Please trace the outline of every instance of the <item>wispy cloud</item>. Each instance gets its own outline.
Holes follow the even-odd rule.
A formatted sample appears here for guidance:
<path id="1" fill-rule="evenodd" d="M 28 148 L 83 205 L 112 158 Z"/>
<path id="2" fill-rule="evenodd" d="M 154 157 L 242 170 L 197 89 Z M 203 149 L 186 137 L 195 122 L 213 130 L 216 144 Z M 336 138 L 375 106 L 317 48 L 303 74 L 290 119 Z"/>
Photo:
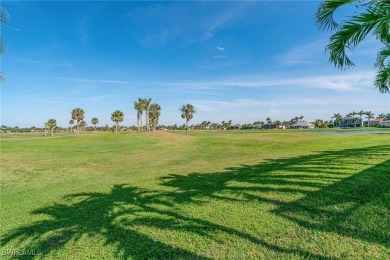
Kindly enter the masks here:
<path id="1" fill-rule="evenodd" d="M 60 62 L 58 63 L 45 61 L 35 60 L 26 60 L 25 62 L 49 67 L 60 66 L 72 66 L 75 64 L 66 61 L 64 62 Z"/>
<path id="2" fill-rule="evenodd" d="M 280 87 L 297 87 L 311 89 L 326 89 L 338 91 L 362 91 L 362 86 L 366 87 L 372 85 L 373 73 L 372 71 L 361 71 L 363 72 L 348 73 L 333 75 L 309 76 L 278 78 L 263 77 L 259 78 L 254 78 L 247 80 L 237 80 L 233 79 L 228 81 L 201 81 L 160 83 L 160 84 L 170 86 L 178 86 L 201 89 L 209 89 L 238 88 L 262 88 L 279 86 Z"/>
<path id="3" fill-rule="evenodd" d="M 307 64 L 313 64 L 317 63 L 321 60 L 325 59 L 324 51 L 327 43 L 326 39 L 318 40 L 300 45 L 294 47 L 290 49 L 285 53 L 275 57 L 276 60 L 282 64 L 287 66 Z"/>
<path id="4" fill-rule="evenodd" d="M 218 45 L 217 50 L 220 51 L 224 51 L 226 49 L 223 47 L 219 47 Z"/>
<path id="5" fill-rule="evenodd" d="M 228 56 L 220 55 L 216 55 L 212 57 L 215 59 L 224 59 Z"/>
<path id="6" fill-rule="evenodd" d="M 52 77 L 53 79 L 70 81 L 77 82 L 89 83 L 114 84 L 131 84 L 131 82 L 127 81 L 112 80 L 102 79 L 95 79 L 77 78 L 57 77 Z"/>

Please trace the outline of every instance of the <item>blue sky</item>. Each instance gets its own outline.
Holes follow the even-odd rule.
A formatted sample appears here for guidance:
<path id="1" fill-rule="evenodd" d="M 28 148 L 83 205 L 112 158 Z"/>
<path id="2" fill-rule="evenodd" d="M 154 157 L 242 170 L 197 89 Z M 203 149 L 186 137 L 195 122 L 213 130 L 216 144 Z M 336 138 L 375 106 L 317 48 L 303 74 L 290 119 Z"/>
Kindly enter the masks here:
<path id="1" fill-rule="evenodd" d="M 304 116 L 306 120 L 311 121 L 317 118 L 329 120 L 335 111 L 344 114 L 356 110 L 369 110 L 377 114 L 390 112 L 390 95 L 380 94 L 372 85 L 374 74 L 372 69 L 376 53 L 381 45 L 373 39 L 368 39 L 350 55 L 357 67 L 346 71 L 337 71 L 328 61 L 328 56 L 324 51 L 330 34 L 321 31 L 315 26 L 314 15 L 320 1 L 198 2 L 133 2 L 127 1 L 109 2 L 71 1 L 65 2 L 3 1 L 3 5 L 9 12 L 11 21 L 1 28 L 7 50 L 1 59 L 1 70 L 7 76 L 1 87 L 1 123 L 10 126 L 42 126 L 49 118 L 55 118 L 60 126 L 67 127 L 72 108 L 80 107 L 84 109 L 87 123 L 94 117 L 99 117 L 99 125 L 114 124 L 109 118 L 112 112 L 120 108 L 125 114 L 123 125 L 136 125 L 136 112 L 133 108 L 133 102 L 139 98 L 151 98 L 162 107 L 161 124 L 183 124 L 178 108 L 183 104 L 192 103 L 198 110 L 192 122 L 233 120 L 233 123 L 250 123 L 270 117 L 274 120 L 288 120 L 295 116 Z M 345 9 L 336 15 L 338 20 L 351 10 Z"/>

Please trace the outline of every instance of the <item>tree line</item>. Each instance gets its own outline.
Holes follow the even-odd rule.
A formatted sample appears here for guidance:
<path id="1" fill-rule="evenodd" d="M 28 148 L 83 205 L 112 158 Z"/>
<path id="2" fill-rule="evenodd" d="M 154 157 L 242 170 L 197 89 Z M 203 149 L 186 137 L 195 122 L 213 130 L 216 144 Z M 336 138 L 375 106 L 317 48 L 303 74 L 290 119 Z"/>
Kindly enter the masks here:
<path id="1" fill-rule="evenodd" d="M 219 123 L 208 121 L 204 121 L 198 124 L 188 125 L 196 112 L 195 106 L 189 104 L 183 105 L 179 110 L 183 119 L 185 119 L 185 123 L 181 125 L 165 125 L 159 124 L 159 118 L 161 114 L 161 106 L 155 103 L 151 103 L 151 99 L 138 99 L 134 104 L 134 108 L 137 112 L 137 125 L 125 127 L 120 127 L 119 123 L 124 121 L 124 113 L 118 109 L 111 114 L 111 118 L 116 124 L 110 128 L 108 125 L 97 127 L 99 119 L 94 116 L 91 120 L 92 126 L 88 126 L 84 120 L 85 114 L 84 110 L 80 108 L 76 108 L 71 111 L 71 118 L 68 129 L 58 126 L 56 119 L 50 119 L 44 123 L 44 128 L 34 127 L 21 128 L 17 126 L 11 127 L 4 125 L 1 126 L 1 132 L 45 132 L 45 136 L 49 132 L 53 135 L 54 131 L 67 131 L 79 133 L 83 130 L 88 131 L 110 131 L 118 133 L 118 129 L 136 131 L 148 131 L 149 125 L 149 131 L 160 130 L 186 130 L 187 135 L 189 129 L 198 130 L 222 130 L 243 129 L 280 128 L 282 125 L 288 127 L 300 122 L 304 122 L 304 116 L 296 116 L 288 120 L 274 120 L 268 117 L 263 121 L 259 120 L 254 122 L 240 125 L 234 125 L 232 120 L 224 120 Z M 362 127 L 364 116 L 367 120 L 367 125 L 370 126 L 370 120 L 374 118 L 375 114 L 370 111 L 365 111 L 361 110 L 357 112 L 353 111 L 344 116 L 339 113 L 334 113 L 330 120 L 315 119 L 313 123 L 318 128 L 325 128 L 340 127 L 341 123 L 344 122 L 345 118 L 349 118 L 353 123 L 355 127 Z M 390 120 L 390 113 L 381 113 L 376 116 L 385 120 Z M 144 126 L 142 123 L 142 116 L 145 111 L 149 116 L 144 118 L 148 124 Z M 72 126 L 76 123 L 76 129 Z"/>
<path id="2" fill-rule="evenodd" d="M 138 98 L 138 101 L 134 101 L 134 108 L 137 112 L 137 131 L 143 131 L 142 116 L 145 111 L 146 131 L 154 131 L 159 124 L 159 120 L 161 113 L 161 106 L 156 103 L 152 103 L 152 98 Z M 76 108 L 71 111 L 71 118 L 69 121 L 69 129 L 71 133 L 73 130 L 73 126 L 76 122 L 76 133 L 79 134 L 80 132 L 87 124 L 84 120 L 85 116 L 85 111 L 81 108 Z M 181 111 L 181 117 L 186 120 L 186 134 L 188 134 L 188 125 L 189 121 L 193 118 L 193 114 L 197 112 L 194 106 L 190 104 L 187 104 L 178 109 Z M 124 118 L 124 113 L 119 110 L 115 110 L 111 115 L 111 119 L 115 124 L 115 132 L 118 133 L 118 127 L 120 122 L 123 122 Z M 52 136 L 54 130 L 57 126 L 57 122 L 56 119 L 49 119 L 45 124 L 45 136 L 46 134 L 46 129 L 50 129 Z M 91 119 L 91 123 L 95 126 L 93 128 L 96 132 L 96 126 L 99 122 L 98 118 L 95 117 Z"/>

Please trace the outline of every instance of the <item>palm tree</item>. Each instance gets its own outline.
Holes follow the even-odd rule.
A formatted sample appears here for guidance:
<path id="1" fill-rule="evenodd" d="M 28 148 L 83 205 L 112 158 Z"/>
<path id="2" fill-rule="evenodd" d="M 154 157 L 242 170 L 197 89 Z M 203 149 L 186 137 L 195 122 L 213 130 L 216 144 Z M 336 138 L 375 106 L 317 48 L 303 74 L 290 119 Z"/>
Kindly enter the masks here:
<path id="1" fill-rule="evenodd" d="M 119 122 L 123 122 L 124 117 L 124 113 L 122 111 L 118 110 L 114 111 L 111 115 L 111 120 L 115 122 L 116 124 L 116 134 L 118 131 L 118 124 Z"/>
<path id="2" fill-rule="evenodd" d="M 98 118 L 92 118 L 91 122 L 94 126 L 94 133 L 96 130 L 96 124 L 100 123 L 99 122 Z"/>
<path id="3" fill-rule="evenodd" d="M 156 103 L 154 103 L 150 105 L 149 117 L 150 123 L 152 126 L 153 132 L 156 128 L 156 127 L 159 123 L 159 119 L 161 112 L 161 106 Z"/>
<path id="4" fill-rule="evenodd" d="M 72 132 L 72 125 L 74 124 L 74 120 L 72 118 L 69 122 L 70 128 L 70 132 Z"/>
<path id="5" fill-rule="evenodd" d="M 184 105 L 178 110 L 182 112 L 181 117 L 184 119 L 186 119 L 186 135 L 188 135 L 188 122 L 193 118 L 193 114 L 197 112 L 196 111 L 195 107 L 191 104 L 188 104 Z"/>
<path id="6" fill-rule="evenodd" d="M 370 119 L 371 121 L 372 117 L 373 119 L 375 114 L 370 111 L 366 111 L 365 114 L 368 121 L 367 124 L 368 122 L 368 127 L 370 127 Z"/>
<path id="7" fill-rule="evenodd" d="M 134 109 L 137 110 L 137 118 L 138 132 L 141 131 L 142 127 L 142 114 L 144 109 L 143 108 L 143 104 L 142 99 L 138 98 L 138 102 L 135 102 L 134 100 Z"/>
<path id="8" fill-rule="evenodd" d="M 44 124 L 51 130 L 51 134 L 53 137 L 53 133 L 54 129 L 57 125 L 57 123 L 55 119 L 49 119 L 47 123 Z"/>
<path id="9" fill-rule="evenodd" d="M 79 135 L 80 131 L 80 125 L 79 127 L 80 122 L 84 119 L 84 110 L 80 108 L 76 108 L 71 111 L 72 119 L 75 120 L 76 120 L 77 124 L 77 132 Z"/>
<path id="10" fill-rule="evenodd" d="M 346 50 L 354 50 L 364 39 L 368 34 L 373 34 L 377 40 L 384 44 L 383 48 L 379 50 L 375 65 L 377 72 L 374 83 L 381 93 L 390 93 L 390 62 L 385 61 L 390 55 L 390 36 L 389 29 L 390 1 L 369 0 L 365 1 L 357 0 L 325 0 L 319 7 L 316 13 L 316 21 L 320 28 L 325 30 L 336 31 L 330 38 L 330 42 L 325 49 L 330 52 L 330 56 L 329 61 L 334 64 L 336 68 L 343 69 L 353 67 L 354 63 L 347 57 Z M 350 16 L 339 25 L 333 18 L 334 12 L 344 5 L 349 5 L 354 6 L 360 11 L 355 14 Z"/>
<path id="11" fill-rule="evenodd" d="M 357 118 L 359 117 L 354 117 L 352 121 L 354 123 L 354 127 L 356 128 L 356 124 L 359 122 L 361 122 L 361 119 Z"/>
<path id="12" fill-rule="evenodd" d="M 363 127 L 363 123 L 362 116 L 365 115 L 366 112 L 361 110 L 362 111 L 356 112 L 356 115 L 359 115 L 360 119 L 360 127 Z"/>
<path id="13" fill-rule="evenodd" d="M 334 119 L 332 118 L 334 118 L 336 123 L 337 123 L 338 127 L 340 127 L 340 124 L 343 120 L 343 118 L 341 114 L 339 113 L 334 113 L 334 116 L 330 118 Z"/>
<path id="14" fill-rule="evenodd" d="M 146 99 L 142 99 L 143 109 L 146 113 L 145 117 L 146 121 L 146 131 L 150 131 L 150 130 L 149 113 L 151 100 L 153 99 L 150 98 Z"/>
<path id="15" fill-rule="evenodd" d="M 80 123 L 80 130 L 84 130 L 84 127 L 88 125 L 87 124 L 83 119 Z"/>

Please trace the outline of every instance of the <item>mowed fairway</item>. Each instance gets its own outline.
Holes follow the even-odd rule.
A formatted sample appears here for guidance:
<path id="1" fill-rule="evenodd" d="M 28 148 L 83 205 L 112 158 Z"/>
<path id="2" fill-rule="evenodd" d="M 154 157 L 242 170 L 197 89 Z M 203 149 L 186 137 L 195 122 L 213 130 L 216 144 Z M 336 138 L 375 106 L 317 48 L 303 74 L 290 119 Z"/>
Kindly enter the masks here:
<path id="1" fill-rule="evenodd" d="M 307 131 L 286 131 L 243 133 L 232 131 L 192 131 L 188 137 L 182 132 L 125 133 L 118 134 L 104 133 L 42 137 L 38 135 L 2 136 L 1 149 L 1 249 L 3 258 L 11 257 L 12 249 L 21 258 L 102 259 L 129 258 L 190 259 L 239 258 L 266 259 L 295 258 L 390 259 L 390 133 L 343 134 L 314 134 Z"/>

